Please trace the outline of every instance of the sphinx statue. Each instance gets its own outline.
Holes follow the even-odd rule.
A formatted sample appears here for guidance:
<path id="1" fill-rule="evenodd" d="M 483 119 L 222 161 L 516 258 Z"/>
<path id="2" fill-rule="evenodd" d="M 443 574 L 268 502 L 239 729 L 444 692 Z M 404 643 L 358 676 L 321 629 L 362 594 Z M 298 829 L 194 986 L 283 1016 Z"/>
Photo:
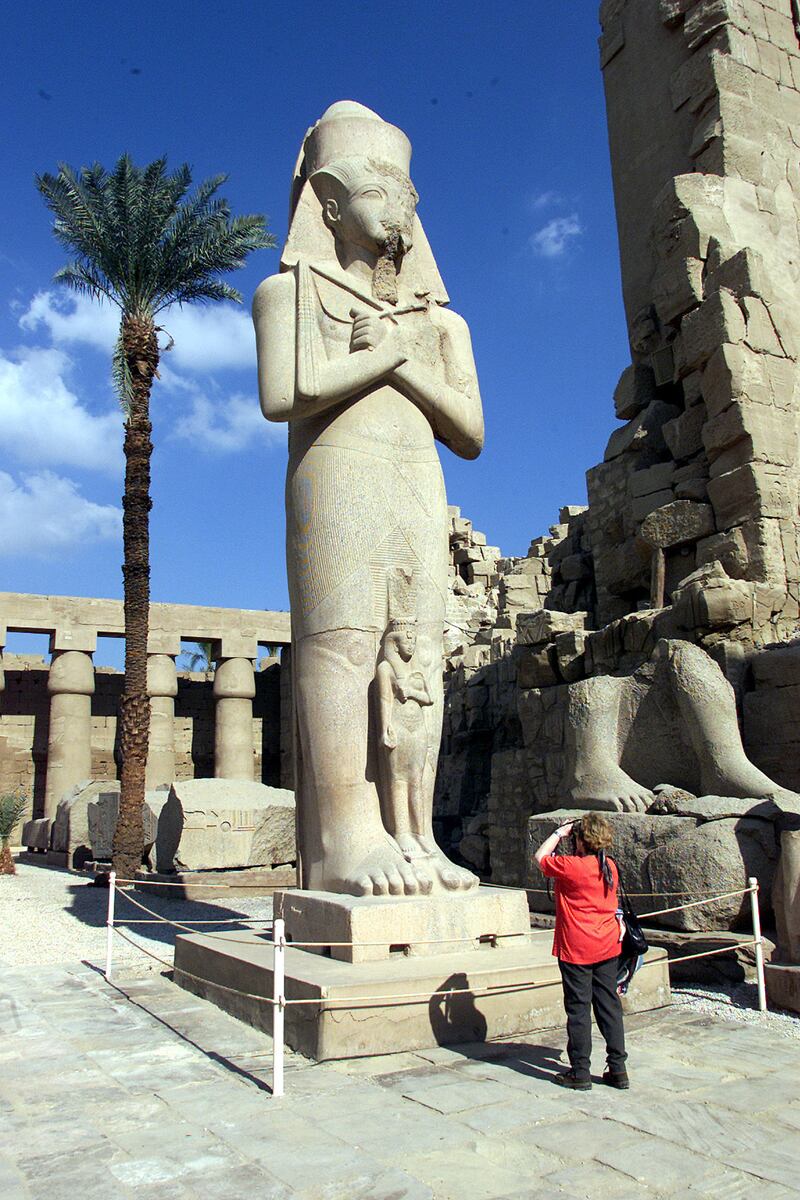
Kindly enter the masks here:
<path id="1" fill-rule="evenodd" d="M 432 825 L 433 790 L 442 724 L 442 648 L 448 568 L 447 505 L 436 440 L 464 459 L 475 458 L 483 445 L 483 416 L 468 327 L 453 311 L 416 212 L 417 195 L 409 176 L 411 147 L 403 132 L 361 105 L 346 100 L 330 107 L 305 137 L 292 184 L 290 226 L 279 273 L 260 284 L 253 301 L 261 408 L 267 420 L 289 422 L 289 456 L 286 485 L 287 561 L 291 605 L 298 847 L 304 888 L 359 895 L 419 895 L 463 891 L 477 886 L 476 876 L 449 861 L 435 842 Z"/>

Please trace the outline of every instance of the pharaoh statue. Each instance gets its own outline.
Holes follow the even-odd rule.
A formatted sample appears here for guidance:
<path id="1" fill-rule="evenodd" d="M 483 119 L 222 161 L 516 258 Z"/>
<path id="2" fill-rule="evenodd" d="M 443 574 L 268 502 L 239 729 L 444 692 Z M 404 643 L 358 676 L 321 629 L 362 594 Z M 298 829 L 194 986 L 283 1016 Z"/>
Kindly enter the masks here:
<path id="1" fill-rule="evenodd" d="M 292 189 L 289 233 L 278 273 L 259 285 L 254 301 L 261 406 L 266 419 L 289 423 L 289 456 L 286 485 L 287 557 L 292 619 L 296 789 L 302 885 L 306 888 L 359 895 L 414 895 L 463 891 L 478 885 L 474 875 L 450 862 L 433 840 L 432 805 L 443 709 L 442 646 L 448 573 L 447 506 L 436 440 L 464 459 L 475 458 L 483 445 L 483 419 L 469 333 L 465 321 L 446 307 L 448 297 L 416 213 L 417 195 L 409 177 L 411 147 L 403 132 L 358 103 L 343 101 L 330 107 L 303 140 Z"/>
<path id="2" fill-rule="evenodd" d="M 660 787 L 672 786 L 695 794 L 758 799 L 791 795 L 757 768 L 746 756 L 739 729 L 733 689 L 716 663 L 702 648 L 682 640 L 660 639 L 649 662 L 629 676 L 595 676 L 569 685 L 566 730 L 567 772 L 566 786 L 572 803 L 588 809 L 643 812 L 650 808 Z"/>

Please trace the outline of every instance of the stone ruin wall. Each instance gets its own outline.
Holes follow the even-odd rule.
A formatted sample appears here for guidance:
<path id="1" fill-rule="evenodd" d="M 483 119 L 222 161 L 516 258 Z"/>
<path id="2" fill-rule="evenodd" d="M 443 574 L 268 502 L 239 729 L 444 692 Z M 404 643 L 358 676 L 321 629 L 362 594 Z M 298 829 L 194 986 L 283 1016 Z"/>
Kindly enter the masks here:
<path id="1" fill-rule="evenodd" d="M 617 420 L 601 464 L 587 471 L 588 508 L 565 508 L 549 539 L 535 539 L 525 560 L 497 559 L 483 607 L 467 626 L 473 644 L 449 666 L 437 807 L 443 841 L 499 884 L 525 882 L 528 817 L 564 805 L 566 684 L 590 675 L 630 673 L 647 659 L 661 636 L 697 642 L 717 661 L 736 691 L 745 749 L 753 762 L 783 786 L 800 791 L 800 733 L 796 717 L 800 695 L 798 492 L 799 217 L 800 43 L 790 0 L 604 0 L 601 43 L 625 303 L 632 355 L 613 396 Z M 461 517 L 451 530 L 456 562 L 469 563 L 473 552 Z"/>
<path id="2" fill-rule="evenodd" d="M 147 776 L 150 789 L 180 779 L 214 776 L 258 781 L 275 786 L 291 785 L 291 696 L 288 678 L 290 622 L 288 613 L 153 603 L 148 640 L 148 681 L 152 710 Z M 89 597 L 53 596 L 0 592 L 0 792 L 23 790 L 29 802 L 23 820 L 52 819 L 62 795 L 84 780 L 117 780 L 117 715 L 123 685 L 122 672 L 94 665 L 99 637 L 124 637 L 123 602 Z M 183 642 L 210 642 L 215 666 L 207 675 L 175 670 Z M 3 653 L 8 633 L 44 634 L 48 637 L 51 660 Z M 262 659 L 261 670 L 254 669 L 260 647 L 285 646 L 286 660 Z"/>
<path id="3" fill-rule="evenodd" d="M 49 666 L 41 656 L 5 654 L 5 690 L 2 697 L 2 718 L 0 722 L 0 794 L 21 789 L 32 802 L 23 821 L 43 811 L 47 760 L 50 700 L 47 688 Z M 179 671 L 175 711 L 175 780 L 214 777 L 214 719 L 213 674 Z M 256 691 L 253 707 L 254 778 L 272 787 L 286 786 L 281 766 L 287 751 L 281 744 L 281 728 L 286 719 L 281 710 L 281 664 L 269 660 L 264 670 L 255 673 Z M 113 668 L 97 667 L 95 671 L 96 688 L 91 707 L 91 779 L 110 780 L 119 778 L 116 750 L 117 710 L 123 687 L 123 674 Z"/>

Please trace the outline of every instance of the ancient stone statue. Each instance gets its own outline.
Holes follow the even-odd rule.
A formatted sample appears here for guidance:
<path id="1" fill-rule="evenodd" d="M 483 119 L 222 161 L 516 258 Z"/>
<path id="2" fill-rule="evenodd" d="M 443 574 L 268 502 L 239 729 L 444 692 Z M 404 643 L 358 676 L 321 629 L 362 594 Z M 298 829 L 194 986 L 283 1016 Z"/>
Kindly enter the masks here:
<path id="1" fill-rule="evenodd" d="M 468 328 L 463 320 L 445 307 L 448 298 L 416 213 L 417 195 L 409 178 L 410 144 L 403 133 L 361 105 L 347 101 L 333 105 L 305 137 L 292 189 L 290 230 L 281 261 L 282 273 L 262 282 L 254 299 L 261 406 L 268 420 L 289 421 L 289 458 L 286 489 L 288 570 L 292 615 L 297 803 L 303 886 L 360 895 L 408 895 L 476 886 L 476 878 L 447 860 L 432 838 L 432 800 L 443 708 L 441 665 L 448 560 L 446 499 L 435 439 L 463 458 L 474 458 L 483 446 L 483 418 Z M 413 583 L 413 612 L 392 612 L 392 580 L 398 570 Z"/>
<path id="2" fill-rule="evenodd" d="M 661 639 L 650 662 L 630 676 L 595 676 L 570 685 L 566 729 L 569 795 L 582 808 L 616 811 L 646 811 L 655 799 L 654 788 L 668 784 L 696 794 L 760 799 L 778 794 L 783 790 L 747 759 L 740 736 L 733 690 L 714 661 L 700 648 L 686 641 Z"/>

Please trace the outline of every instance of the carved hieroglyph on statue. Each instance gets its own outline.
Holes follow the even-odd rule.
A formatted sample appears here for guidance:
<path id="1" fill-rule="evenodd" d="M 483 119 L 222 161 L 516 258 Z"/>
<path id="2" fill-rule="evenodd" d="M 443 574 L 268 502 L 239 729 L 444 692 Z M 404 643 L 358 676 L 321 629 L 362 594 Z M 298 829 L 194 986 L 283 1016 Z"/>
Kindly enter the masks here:
<path id="1" fill-rule="evenodd" d="M 289 232 L 281 261 L 282 273 L 264 280 L 254 298 L 261 406 L 267 419 L 290 422 L 286 492 L 288 573 L 292 614 L 296 787 L 303 887 L 359 895 L 417 895 L 477 887 L 476 876 L 448 861 L 433 839 L 432 801 L 442 722 L 442 650 L 448 563 L 446 495 L 435 440 L 463 458 L 475 458 L 483 445 L 483 417 L 468 328 L 462 318 L 445 307 L 449 300 L 416 212 L 417 195 L 409 177 L 411 146 L 403 132 L 356 102 L 344 101 L 330 107 L 304 140 L 293 181 Z"/>

